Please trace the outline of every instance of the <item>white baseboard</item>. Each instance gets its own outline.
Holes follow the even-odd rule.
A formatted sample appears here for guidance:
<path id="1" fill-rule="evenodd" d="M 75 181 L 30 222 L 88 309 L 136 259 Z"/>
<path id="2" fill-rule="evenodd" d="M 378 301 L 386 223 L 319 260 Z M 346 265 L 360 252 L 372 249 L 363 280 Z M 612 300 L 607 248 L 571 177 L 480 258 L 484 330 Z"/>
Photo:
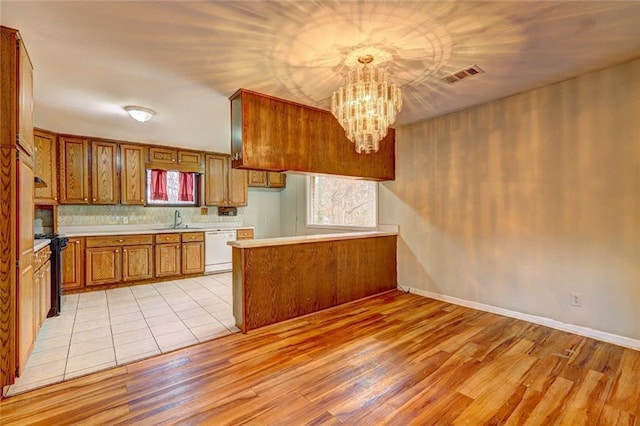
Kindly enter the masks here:
<path id="1" fill-rule="evenodd" d="M 228 272 L 232 270 L 232 263 L 220 263 L 222 264 L 206 265 L 205 268 L 205 274 L 211 274 L 215 273 Z"/>
<path id="2" fill-rule="evenodd" d="M 398 285 L 399 290 L 449 303 L 522 320 L 556 329 L 606 342 L 633 349 L 640 350 L 640 340 L 618 335 L 581 326 L 570 324 L 544 317 L 514 311 L 481 303 L 444 295 L 424 290 Z"/>

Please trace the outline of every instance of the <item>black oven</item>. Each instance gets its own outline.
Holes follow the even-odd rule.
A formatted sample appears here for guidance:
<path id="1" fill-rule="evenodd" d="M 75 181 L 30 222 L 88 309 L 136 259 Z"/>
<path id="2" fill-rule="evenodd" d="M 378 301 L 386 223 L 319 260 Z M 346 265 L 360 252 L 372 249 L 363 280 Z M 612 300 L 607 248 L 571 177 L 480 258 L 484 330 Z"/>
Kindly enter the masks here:
<path id="1" fill-rule="evenodd" d="M 61 298 L 62 294 L 61 277 L 61 252 L 67 247 L 68 241 L 68 237 L 61 236 L 56 233 L 35 234 L 35 239 L 50 239 L 51 241 L 50 247 L 51 251 L 51 283 L 52 287 L 51 292 L 51 308 L 47 316 L 50 317 L 59 315 L 61 311 Z"/>

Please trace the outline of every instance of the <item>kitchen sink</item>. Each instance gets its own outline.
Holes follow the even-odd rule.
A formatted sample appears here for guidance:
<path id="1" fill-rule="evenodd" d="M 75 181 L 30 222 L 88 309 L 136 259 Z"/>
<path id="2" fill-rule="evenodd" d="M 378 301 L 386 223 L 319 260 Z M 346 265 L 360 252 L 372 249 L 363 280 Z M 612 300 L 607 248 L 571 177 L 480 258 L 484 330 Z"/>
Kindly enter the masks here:
<path id="1" fill-rule="evenodd" d="M 198 230 L 205 229 L 202 227 L 188 225 L 184 225 L 186 226 L 180 226 L 176 228 L 177 227 L 168 226 L 160 228 L 153 228 L 153 230 L 163 230 L 161 231 L 170 230 L 182 231 L 189 230 Z"/>

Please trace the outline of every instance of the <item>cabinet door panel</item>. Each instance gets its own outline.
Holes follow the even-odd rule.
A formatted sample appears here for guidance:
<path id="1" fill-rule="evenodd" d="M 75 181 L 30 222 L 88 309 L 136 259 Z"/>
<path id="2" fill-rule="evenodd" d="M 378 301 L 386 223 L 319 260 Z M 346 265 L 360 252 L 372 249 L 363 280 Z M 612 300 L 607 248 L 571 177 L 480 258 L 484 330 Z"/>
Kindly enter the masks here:
<path id="1" fill-rule="evenodd" d="M 94 141 L 92 144 L 92 200 L 93 204 L 117 204 L 118 200 L 117 169 L 117 143 L 99 142 Z"/>
<path id="2" fill-rule="evenodd" d="M 88 142 L 84 139 L 65 137 L 61 137 L 59 141 L 60 148 L 60 203 L 67 204 L 89 204 L 89 178 L 88 155 Z"/>
<path id="3" fill-rule="evenodd" d="M 146 190 L 146 181 L 144 161 L 146 148 L 144 146 L 128 145 L 120 144 L 121 166 L 121 204 L 140 205 L 144 205 Z"/>
<path id="4" fill-rule="evenodd" d="M 70 238 L 67 245 L 66 249 L 61 252 L 61 274 L 62 286 L 65 291 L 83 288 L 84 286 L 84 238 Z"/>
<path id="5" fill-rule="evenodd" d="M 227 157 L 211 155 L 205 155 L 205 204 L 214 206 L 219 205 L 225 205 L 227 181 Z"/>
<path id="6" fill-rule="evenodd" d="M 177 150 L 168 148 L 160 147 L 149 147 L 149 160 L 152 162 L 160 163 L 175 164 L 177 159 Z"/>
<path id="7" fill-rule="evenodd" d="M 41 269 L 42 273 L 42 281 L 40 289 L 40 325 L 42 325 L 48 314 L 51 308 L 51 262 L 47 261 Z"/>
<path id="8" fill-rule="evenodd" d="M 107 247 L 103 248 L 90 248 L 86 249 L 86 286 L 92 286 L 120 282 L 122 279 L 122 259 L 121 248 L 117 247 Z"/>
<path id="9" fill-rule="evenodd" d="M 229 185 L 227 205 L 232 206 L 246 206 L 248 203 L 248 184 L 247 186 L 248 175 L 246 170 L 236 169 L 231 169 L 229 175 Z"/>
<path id="10" fill-rule="evenodd" d="M 160 244 L 155 247 L 156 252 L 155 255 L 155 273 L 156 277 L 163 277 L 177 275 L 181 273 L 181 244 Z"/>
<path id="11" fill-rule="evenodd" d="M 272 172 L 268 172 L 268 186 L 274 188 L 282 188 L 286 186 L 286 174 L 284 173 Z"/>
<path id="12" fill-rule="evenodd" d="M 196 242 L 194 243 L 183 243 L 182 248 L 182 273 L 187 274 L 204 273 L 204 242 Z"/>
<path id="13" fill-rule="evenodd" d="M 202 159 L 202 154 L 198 152 L 184 151 L 178 151 L 177 156 L 178 158 L 177 163 L 183 165 L 189 165 L 194 166 L 201 167 Z"/>
<path id="14" fill-rule="evenodd" d="M 57 151 L 57 139 L 55 134 L 36 130 L 34 133 L 35 143 L 35 172 L 36 176 L 42 179 L 47 186 L 35 187 L 35 202 L 38 204 L 56 204 L 58 196 L 57 181 L 57 177 L 58 171 L 56 155 Z"/>
<path id="15" fill-rule="evenodd" d="M 32 155 L 34 150 L 33 117 L 33 69 L 27 52 L 22 42 L 20 40 L 19 81 L 19 94 L 20 98 L 19 105 L 19 137 L 18 142 L 28 155 Z"/>
<path id="16" fill-rule="evenodd" d="M 123 270 L 122 277 L 123 281 L 129 281 L 153 278 L 153 246 L 149 245 L 142 245 L 140 246 L 127 246 L 122 248 L 122 262 Z"/>
<path id="17" fill-rule="evenodd" d="M 248 186 L 253 187 L 267 187 L 267 172 L 250 170 L 248 173 Z"/>

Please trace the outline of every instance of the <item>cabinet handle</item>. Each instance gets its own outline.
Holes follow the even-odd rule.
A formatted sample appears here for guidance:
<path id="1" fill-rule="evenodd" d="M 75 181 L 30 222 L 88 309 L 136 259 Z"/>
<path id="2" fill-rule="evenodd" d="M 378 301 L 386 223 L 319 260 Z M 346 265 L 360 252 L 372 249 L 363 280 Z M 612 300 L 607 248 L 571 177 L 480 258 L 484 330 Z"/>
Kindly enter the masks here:
<path id="1" fill-rule="evenodd" d="M 98 200 L 95 198 L 93 198 L 94 203 L 96 201 Z"/>
<path id="2" fill-rule="evenodd" d="M 75 242 L 75 244 L 79 244 L 81 242 L 79 240 Z"/>
<path id="3" fill-rule="evenodd" d="M 57 197 L 54 197 L 54 201 L 57 201 Z"/>
<path id="4" fill-rule="evenodd" d="M 117 241 L 121 243 L 125 240 L 120 239 Z"/>
<path id="5" fill-rule="evenodd" d="M 123 249 L 123 253 L 126 253 L 126 249 Z"/>
<path id="6" fill-rule="evenodd" d="M 84 202 L 85 201 L 89 200 L 87 198 L 83 198 Z"/>
<path id="7" fill-rule="evenodd" d="M 113 251 L 116 253 L 118 253 L 120 251 L 116 249 L 116 250 Z"/>

